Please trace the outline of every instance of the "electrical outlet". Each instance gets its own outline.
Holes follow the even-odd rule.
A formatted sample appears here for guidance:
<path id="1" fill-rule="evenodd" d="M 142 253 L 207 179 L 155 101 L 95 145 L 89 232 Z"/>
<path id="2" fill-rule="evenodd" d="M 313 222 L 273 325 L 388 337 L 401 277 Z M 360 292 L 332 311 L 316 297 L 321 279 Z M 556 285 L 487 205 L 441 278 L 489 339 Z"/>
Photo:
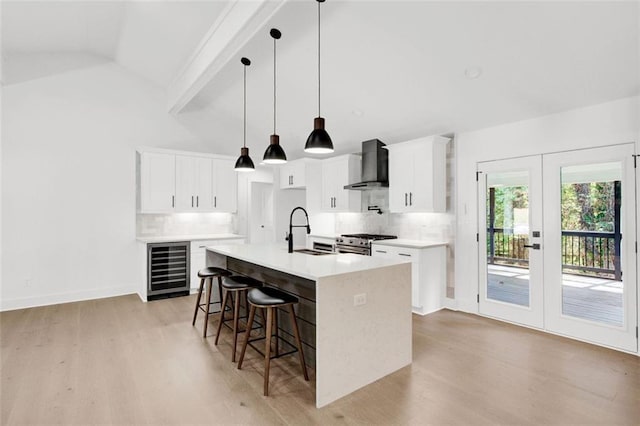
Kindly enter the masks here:
<path id="1" fill-rule="evenodd" d="M 366 304 L 366 293 L 364 293 L 360 294 L 354 295 L 354 306 L 360 306 Z"/>

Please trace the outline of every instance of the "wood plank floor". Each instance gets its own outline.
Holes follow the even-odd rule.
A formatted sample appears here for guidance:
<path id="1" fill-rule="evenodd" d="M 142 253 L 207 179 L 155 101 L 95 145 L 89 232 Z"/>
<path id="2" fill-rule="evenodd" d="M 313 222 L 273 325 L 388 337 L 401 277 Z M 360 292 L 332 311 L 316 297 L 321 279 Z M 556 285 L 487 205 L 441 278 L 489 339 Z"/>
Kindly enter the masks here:
<path id="1" fill-rule="evenodd" d="M 424 317 L 414 316 L 413 364 L 324 408 L 316 410 L 312 385 L 301 378 L 295 356 L 273 361 L 270 397 L 262 397 L 262 359 L 249 349 L 243 370 L 239 371 L 230 361 L 230 332 L 226 329 L 217 348 L 212 337 L 203 340 L 201 317 L 195 328 L 190 325 L 194 296 L 143 303 L 134 295 L 0 313 L 0 424 L 290 424 L 294 425 L 325 424 L 640 424 L 640 357 L 626 354 L 475 316 L 445 310 Z M 211 321 L 210 333 L 214 334 L 217 318 Z"/>

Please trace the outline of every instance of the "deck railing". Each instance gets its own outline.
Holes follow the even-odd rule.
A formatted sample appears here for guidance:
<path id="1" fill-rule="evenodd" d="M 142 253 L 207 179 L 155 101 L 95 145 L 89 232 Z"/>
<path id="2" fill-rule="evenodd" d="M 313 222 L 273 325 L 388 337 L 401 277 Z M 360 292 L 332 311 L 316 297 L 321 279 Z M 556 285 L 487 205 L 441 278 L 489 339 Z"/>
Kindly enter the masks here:
<path id="1" fill-rule="evenodd" d="M 563 271 L 579 275 L 598 276 L 621 280 L 622 276 L 619 257 L 621 236 L 613 232 L 571 231 L 563 231 L 561 240 Z M 497 263 L 518 266 L 527 266 L 529 261 L 529 249 L 524 247 L 528 240 L 528 235 L 514 234 L 512 229 L 494 228 L 487 230 L 488 242 L 487 240 L 488 263 L 493 264 Z"/>

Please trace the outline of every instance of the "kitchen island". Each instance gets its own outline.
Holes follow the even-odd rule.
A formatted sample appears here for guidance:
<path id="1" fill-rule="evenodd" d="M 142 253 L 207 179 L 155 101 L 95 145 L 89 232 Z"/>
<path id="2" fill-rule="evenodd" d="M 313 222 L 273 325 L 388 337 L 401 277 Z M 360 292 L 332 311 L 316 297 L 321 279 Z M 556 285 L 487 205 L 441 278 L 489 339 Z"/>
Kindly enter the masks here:
<path id="1" fill-rule="evenodd" d="M 301 300 L 295 311 L 300 325 L 305 355 L 315 373 L 316 407 L 322 407 L 411 363 L 411 336 L 412 330 L 411 307 L 411 264 L 405 260 L 383 259 L 353 254 L 337 254 L 313 255 L 297 252 L 289 254 L 284 246 L 243 244 L 207 247 L 207 266 L 220 266 L 237 273 L 254 277 L 265 283 L 296 295 Z M 283 336 L 290 335 L 284 314 L 278 328 Z"/>

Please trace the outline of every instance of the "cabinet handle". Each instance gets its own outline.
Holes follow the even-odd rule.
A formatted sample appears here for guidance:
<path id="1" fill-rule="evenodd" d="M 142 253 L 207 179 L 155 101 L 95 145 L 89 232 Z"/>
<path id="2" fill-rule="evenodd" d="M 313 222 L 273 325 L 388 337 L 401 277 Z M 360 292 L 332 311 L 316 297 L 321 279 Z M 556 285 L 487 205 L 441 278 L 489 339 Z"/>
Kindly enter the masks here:
<path id="1" fill-rule="evenodd" d="M 190 197 L 192 198 L 191 202 L 192 200 L 192 209 L 194 206 L 194 196 Z"/>
<path id="2" fill-rule="evenodd" d="M 199 248 L 206 248 L 206 246 L 204 245 L 200 245 Z"/>
<path id="3" fill-rule="evenodd" d="M 403 194 L 405 195 L 405 206 L 407 206 L 408 205 L 407 200 L 407 193 Z"/>
<path id="4" fill-rule="evenodd" d="M 199 207 L 199 196 L 196 196 L 196 207 Z"/>
<path id="5" fill-rule="evenodd" d="M 412 192 L 410 192 L 409 195 L 409 205 L 412 206 Z"/>
<path id="6" fill-rule="evenodd" d="M 214 196 L 214 208 L 218 207 L 217 206 L 217 196 Z"/>
<path id="7" fill-rule="evenodd" d="M 381 250 L 375 250 L 376 252 L 381 253 L 387 253 L 387 251 Z"/>
<path id="8" fill-rule="evenodd" d="M 175 195 L 172 195 L 172 208 L 176 207 L 175 206 Z"/>
<path id="9" fill-rule="evenodd" d="M 412 256 L 411 254 L 399 253 L 400 256 L 410 257 Z"/>

